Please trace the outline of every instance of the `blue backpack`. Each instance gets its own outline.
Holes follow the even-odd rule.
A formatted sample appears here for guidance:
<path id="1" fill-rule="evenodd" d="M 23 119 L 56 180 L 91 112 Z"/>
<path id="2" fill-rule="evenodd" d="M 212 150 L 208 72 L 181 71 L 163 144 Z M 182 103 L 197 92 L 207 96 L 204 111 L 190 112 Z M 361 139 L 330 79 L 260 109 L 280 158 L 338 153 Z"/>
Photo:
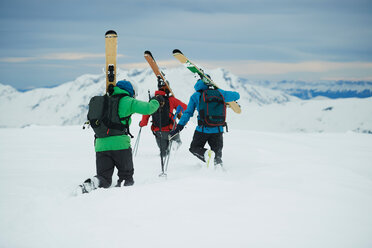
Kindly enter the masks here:
<path id="1" fill-rule="evenodd" d="M 198 121 L 198 125 L 209 127 L 213 127 L 226 126 L 227 128 L 226 119 L 226 104 L 223 96 L 221 92 L 216 89 L 206 89 L 208 90 L 201 91 L 201 95 L 199 101 L 199 115 L 200 119 Z"/>

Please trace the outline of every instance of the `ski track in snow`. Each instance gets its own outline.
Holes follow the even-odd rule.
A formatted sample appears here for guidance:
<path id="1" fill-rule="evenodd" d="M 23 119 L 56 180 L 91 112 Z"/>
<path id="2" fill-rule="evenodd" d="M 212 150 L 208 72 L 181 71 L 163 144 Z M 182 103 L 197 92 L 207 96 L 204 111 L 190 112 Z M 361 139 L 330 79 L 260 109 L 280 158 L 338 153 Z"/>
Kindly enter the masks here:
<path id="1" fill-rule="evenodd" d="M 80 126 L 32 126 L 25 128 L 0 129 L 0 247 L 206 247 L 361 247 L 372 247 L 372 152 L 372 135 L 351 132 L 341 133 L 285 133 L 238 130 L 232 126 L 224 136 L 223 158 L 226 170 L 207 168 L 188 151 L 195 125 L 191 121 L 181 134 L 183 144 L 178 151 L 172 153 L 169 164 L 167 179 L 158 177 L 160 170 L 160 159 L 155 141 L 148 126 L 142 130 L 138 153 L 134 160 L 135 171 L 133 187 L 121 188 L 99 189 L 91 193 L 75 197 L 70 194 L 76 186 L 95 174 L 95 159 L 92 130 L 82 130 Z M 132 141 L 133 146 L 139 129 L 135 124 L 139 119 L 135 116 L 131 132 L 136 136 Z"/>

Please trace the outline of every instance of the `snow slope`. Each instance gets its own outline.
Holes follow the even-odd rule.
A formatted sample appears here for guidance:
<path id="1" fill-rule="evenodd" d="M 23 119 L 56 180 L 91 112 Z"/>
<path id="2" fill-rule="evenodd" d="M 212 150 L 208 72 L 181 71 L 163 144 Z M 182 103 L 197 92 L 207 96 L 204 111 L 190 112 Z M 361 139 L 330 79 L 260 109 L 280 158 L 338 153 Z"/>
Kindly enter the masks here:
<path id="1" fill-rule="evenodd" d="M 135 158 L 135 186 L 127 188 L 99 189 L 89 194 L 76 197 L 69 195 L 78 183 L 95 174 L 95 159 L 92 130 L 82 130 L 80 126 L 32 126 L 24 128 L 9 128 L 0 130 L 0 247 L 62 247 L 112 247 L 162 247 L 196 247 L 244 247 L 363 248 L 372 247 L 372 197 L 372 135 L 351 132 L 341 133 L 269 133 L 231 127 L 229 133 L 224 134 L 224 160 L 226 171 L 207 168 L 189 153 L 188 148 L 195 127 L 191 121 L 182 133 L 183 145 L 170 159 L 167 179 L 159 178 L 160 160 L 155 141 L 148 127 L 142 131 L 138 154 Z M 138 134 L 138 127 L 133 125 L 133 134 Z M 140 119 L 135 115 L 134 123 Z"/>
<path id="2" fill-rule="evenodd" d="M 251 130 L 281 132 L 343 132 L 352 131 L 372 134 L 372 98 L 360 99 L 362 98 L 349 98 L 347 99 L 329 99 L 319 100 L 299 101 L 289 102 L 281 104 L 273 104 L 262 106 L 248 106 L 240 117 L 232 113 L 228 115 L 232 119 L 234 127 L 247 128 Z"/>
<path id="3" fill-rule="evenodd" d="M 0 127 L 22 127 L 34 124 L 43 125 L 79 125 L 85 122 L 90 98 L 95 95 L 102 95 L 105 88 L 105 74 L 98 75 L 83 75 L 72 82 L 68 82 L 53 88 L 40 88 L 24 92 L 20 92 L 9 86 L 0 84 L 0 122 Z M 222 69 L 216 69 L 209 72 L 213 79 L 218 83 L 221 88 L 228 90 L 237 90 L 241 95 L 240 104 L 245 105 L 252 103 L 261 105 L 272 103 L 281 103 L 296 99 L 279 91 L 275 91 L 257 86 L 251 86 L 242 84 L 238 78 L 230 73 Z M 177 97 L 187 103 L 191 94 L 195 91 L 193 87 L 197 79 L 185 67 L 181 67 L 168 70 L 164 70 L 174 92 Z M 144 69 L 140 70 L 134 69 L 132 70 L 119 70 L 117 78 L 130 80 L 138 85 L 139 93 L 139 99 L 148 101 L 148 89 L 153 93 L 157 87 L 157 81 L 151 69 Z"/>

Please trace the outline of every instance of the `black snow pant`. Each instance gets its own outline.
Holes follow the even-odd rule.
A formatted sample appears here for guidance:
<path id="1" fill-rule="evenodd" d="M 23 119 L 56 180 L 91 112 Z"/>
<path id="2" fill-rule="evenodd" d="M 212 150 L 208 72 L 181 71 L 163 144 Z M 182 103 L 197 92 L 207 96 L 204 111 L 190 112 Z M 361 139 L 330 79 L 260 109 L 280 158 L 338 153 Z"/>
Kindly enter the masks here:
<path id="1" fill-rule="evenodd" d="M 99 180 L 99 187 L 107 188 L 111 186 L 112 182 L 112 177 L 115 166 L 118 171 L 118 184 L 125 180 L 133 181 L 133 176 L 134 172 L 132 156 L 132 150 L 130 147 L 129 149 L 121 150 L 110 151 L 96 152 L 96 168 L 97 174 L 96 176 Z"/>
<path id="2" fill-rule="evenodd" d="M 204 162 L 205 162 L 204 155 L 207 150 L 204 146 L 208 141 L 209 147 L 210 145 L 211 150 L 213 150 L 215 154 L 215 164 L 216 164 L 222 163 L 222 159 L 223 137 L 223 133 L 204 133 L 196 131 L 194 133 L 193 139 L 190 146 L 189 151 Z"/>
<path id="3" fill-rule="evenodd" d="M 163 157 L 168 155 L 169 153 L 169 137 L 168 139 L 169 132 L 163 131 L 162 132 L 158 131 L 154 132 L 154 133 L 156 140 L 156 142 L 158 146 Z M 179 134 L 177 134 L 172 140 L 178 143 L 181 142 Z"/>

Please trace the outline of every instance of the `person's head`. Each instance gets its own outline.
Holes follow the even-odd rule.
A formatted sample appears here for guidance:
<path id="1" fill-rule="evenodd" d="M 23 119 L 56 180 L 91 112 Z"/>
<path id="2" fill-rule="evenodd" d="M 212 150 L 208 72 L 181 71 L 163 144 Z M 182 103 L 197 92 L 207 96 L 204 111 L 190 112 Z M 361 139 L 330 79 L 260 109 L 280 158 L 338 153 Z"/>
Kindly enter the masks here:
<path id="1" fill-rule="evenodd" d="M 135 84 L 132 82 L 125 80 L 121 80 L 116 83 L 116 86 L 128 92 L 131 97 L 135 98 L 138 94 L 138 90 Z"/>
<path id="2" fill-rule="evenodd" d="M 197 91 L 208 89 L 216 88 L 210 82 L 210 80 L 212 80 L 209 74 L 205 74 L 205 76 L 200 76 L 200 80 L 199 78 L 194 86 L 194 89 Z M 207 76 L 210 79 L 209 81 L 207 78 Z"/>
<path id="3" fill-rule="evenodd" d="M 163 91 L 167 93 L 169 93 L 169 90 L 166 84 L 162 78 L 160 77 L 158 77 L 158 89 L 159 91 Z M 167 82 L 168 84 L 169 87 L 169 82 Z"/>
<path id="4" fill-rule="evenodd" d="M 194 87 L 195 91 L 205 90 L 209 88 L 208 87 L 203 80 L 199 79 L 195 84 Z"/>

